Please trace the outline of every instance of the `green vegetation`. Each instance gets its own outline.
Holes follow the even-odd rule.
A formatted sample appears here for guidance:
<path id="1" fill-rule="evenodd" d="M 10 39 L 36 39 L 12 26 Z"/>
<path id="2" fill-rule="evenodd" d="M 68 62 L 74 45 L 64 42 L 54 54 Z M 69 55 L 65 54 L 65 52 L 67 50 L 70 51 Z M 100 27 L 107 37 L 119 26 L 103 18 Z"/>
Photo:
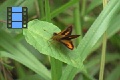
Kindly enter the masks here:
<path id="1" fill-rule="evenodd" d="M 5 0 L 1 0 L 0 3 L 0 72 L 0 80 L 14 80 L 12 79 L 19 80 L 99 80 L 120 80 L 120 13 L 120 0 L 111 0 L 106 4 L 100 0 Z M 7 29 L 6 18 L 7 20 L 7 7 L 11 6 L 21 6 L 28 7 L 28 29 Z M 51 38 L 54 32 L 59 32 L 69 26 L 69 25 L 73 25 L 73 34 L 77 34 L 82 35 L 78 38 L 73 40 L 74 46 L 74 50 L 71 50 L 64 46 L 64 45 L 53 40 Z M 105 1 L 107 0 L 102 0 Z"/>

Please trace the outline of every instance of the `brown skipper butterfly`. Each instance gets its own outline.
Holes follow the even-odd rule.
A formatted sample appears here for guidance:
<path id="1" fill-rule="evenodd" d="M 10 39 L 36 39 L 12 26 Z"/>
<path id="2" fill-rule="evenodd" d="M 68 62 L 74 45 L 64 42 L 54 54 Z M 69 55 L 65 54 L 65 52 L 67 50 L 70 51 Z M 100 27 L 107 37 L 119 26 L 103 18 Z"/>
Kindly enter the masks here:
<path id="1" fill-rule="evenodd" d="M 79 37 L 81 35 L 71 35 L 72 31 L 72 26 L 69 26 L 69 27 L 62 31 L 58 33 L 53 33 L 52 39 L 57 41 L 63 44 L 68 48 L 72 50 L 74 49 L 74 46 L 71 40 L 72 39 Z"/>

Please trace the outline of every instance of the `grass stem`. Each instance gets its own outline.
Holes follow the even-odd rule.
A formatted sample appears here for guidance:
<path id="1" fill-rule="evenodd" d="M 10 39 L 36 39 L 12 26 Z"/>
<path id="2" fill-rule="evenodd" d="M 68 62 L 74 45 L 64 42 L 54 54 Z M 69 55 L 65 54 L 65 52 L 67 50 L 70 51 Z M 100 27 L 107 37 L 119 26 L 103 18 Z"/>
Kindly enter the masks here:
<path id="1" fill-rule="evenodd" d="M 103 40 L 102 49 L 101 62 L 100 67 L 99 80 L 103 80 L 104 76 L 104 72 L 105 62 L 106 48 L 107 40 L 107 34 L 105 30 L 105 33 L 103 35 Z M 107 4 L 107 0 L 103 0 L 103 9 Z"/>

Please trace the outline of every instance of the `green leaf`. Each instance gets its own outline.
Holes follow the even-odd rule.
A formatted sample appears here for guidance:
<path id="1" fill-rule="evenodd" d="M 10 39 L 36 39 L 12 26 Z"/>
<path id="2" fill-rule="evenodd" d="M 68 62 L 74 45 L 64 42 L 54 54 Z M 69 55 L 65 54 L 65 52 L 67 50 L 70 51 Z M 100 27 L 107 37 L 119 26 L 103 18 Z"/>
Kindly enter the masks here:
<path id="1" fill-rule="evenodd" d="M 36 63 L 33 63 L 33 61 L 32 60 L 28 61 L 27 59 L 24 58 L 24 56 L 15 56 L 16 55 L 10 54 L 11 53 L 5 52 L 5 51 L 0 51 L 0 53 L 2 57 L 7 57 L 10 58 L 19 62 L 28 67 L 40 75 L 44 80 L 50 80 L 50 78 L 49 78 L 47 73 L 49 73 L 44 69 L 45 67 L 44 68 L 42 64 L 36 64 Z M 21 58 L 23 58 L 21 59 Z M 35 62 L 37 62 L 35 61 Z M 36 65 L 38 65 L 36 66 Z M 40 68 L 38 69 L 38 68 Z M 38 67 L 37 66 L 38 66 Z"/>
<path id="2" fill-rule="evenodd" d="M 99 16 L 92 25 L 86 34 L 81 41 L 77 48 L 77 51 L 81 54 L 79 54 L 78 58 L 81 57 L 82 57 L 82 61 L 84 61 L 88 55 L 89 55 L 93 48 L 102 36 L 104 33 L 110 26 L 109 26 L 111 21 L 115 16 L 119 10 L 120 6 L 118 5 L 120 5 L 120 1 L 116 0 L 112 1 L 110 1 L 106 6 Z"/>
<path id="3" fill-rule="evenodd" d="M 38 74 L 43 78 L 46 80 L 50 80 L 51 76 L 50 78 L 50 73 L 43 64 L 38 61 L 36 57 L 35 59 L 35 56 L 30 52 L 21 44 L 18 42 L 12 37 L 10 36 L 12 35 L 10 35 L 4 31 L 0 30 L 0 46 L 4 48 L 5 51 L 0 51 L 0 56 L 3 57 L 7 57 L 17 61 L 29 68 Z"/>
<path id="4" fill-rule="evenodd" d="M 24 34 L 27 41 L 29 43 L 35 47 L 39 52 L 50 56 L 61 61 L 71 65 L 75 67 L 79 67 L 82 66 L 81 69 L 83 68 L 83 65 L 81 61 L 80 60 L 78 64 L 78 61 L 76 61 L 77 54 L 76 49 L 72 50 L 70 50 L 67 48 L 62 44 L 51 39 L 51 36 L 52 38 L 54 32 L 60 32 L 60 29 L 56 26 L 51 23 L 45 22 L 46 21 L 32 20 L 34 21 L 30 21 L 28 24 L 28 29 L 24 29 L 23 31 L 23 35 Z"/>

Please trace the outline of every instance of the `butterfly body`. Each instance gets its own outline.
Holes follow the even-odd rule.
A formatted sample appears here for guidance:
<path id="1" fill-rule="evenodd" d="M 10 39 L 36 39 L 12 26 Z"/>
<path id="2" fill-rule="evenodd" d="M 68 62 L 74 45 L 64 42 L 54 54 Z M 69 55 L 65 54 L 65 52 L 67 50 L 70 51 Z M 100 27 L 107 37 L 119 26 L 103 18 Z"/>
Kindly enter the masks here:
<path id="1" fill-rule="evenodd" d="M 64 35 L 60 35 L 56 33 L 53 33 L 53 35 L 52 39 L 57 41 L 61 41 L 59 40 L 64 37 Z"/>
<path id="2" fill-rule="evenodd" d="M 52 39 L 57 41 L 63 44 L 68 48 L 72 50 L 74 49 L 74 46 L 71 40 L 72 39 L 79 37 L 81 35 L 71 35 L 72 31 L 72 26 L 69 26 L 68 28 L 58 33 L 53 33 Z"/>

